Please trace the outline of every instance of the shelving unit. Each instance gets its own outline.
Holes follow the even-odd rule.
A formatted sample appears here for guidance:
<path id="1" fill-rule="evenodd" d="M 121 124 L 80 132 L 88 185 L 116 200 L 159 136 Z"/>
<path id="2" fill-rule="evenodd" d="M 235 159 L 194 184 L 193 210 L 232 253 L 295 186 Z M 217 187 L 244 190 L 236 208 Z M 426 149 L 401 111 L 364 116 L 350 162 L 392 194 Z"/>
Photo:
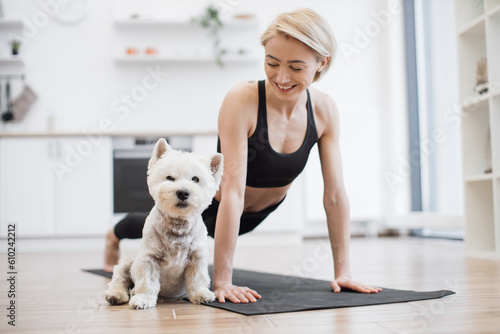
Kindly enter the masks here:
<path id="1" fill-rule="evenodd" d="M 186 62 L 191 63 L 210 63 L 214 62 L 214 57 L 209 57 L 205 55 L 199 56 L 194 55 L 184 56 L 163 56 L 165 57 L 157 56 L 135 56 L 123 56 L 115 57 L 115 61 L 117 64 L 148 63 L 182 63 Z M 256 62 L 260 59 L 258 57 L 250 56 L 234 56 L 224 57 L 223 55 L 222 60 L 225 63 L 247 63 Z"/>
<path id="2" fill-rule="evenodd" d="M 462 103 L 462 148 L 465 198 L 465 235 L 466 251 L 469 256 L 476 256 L 488 258 L 500 259 L 500 60 L 500 45 L 498 41 L 500 37 L 500 0 L 456 0 L 456 22 L 458 45 L 460 96 Z M 483 57 L 487 58 L 488 84 L 488 92 L 480 95 L 475 94 L 476 74 L 477 62 Z"/>
<path id="3" fill-rule="evenodd" d="M 17 56 L 0 56 L 0 65 L 22 65 L 24 64 L 23 59 Z"/>
<path id="4" fill-rule="evenodd" d="M 169 63 L 179 64 L 186 63 L 215 63 L 215 58 L 213 54 L 213 47 L 207 31 L 202 29 L 199 25 L 188 20 L 134 19 L 115 19 L 114 23 L 117 39 L 115 54 L 115 64 Z M 220 32 L 221 38 L 221 47 L 228 52 L 220 57 L 225 64 L 242 64 L 256 62 L 260 59 L 254 50 L 258 45 L 258 30 L 259 22 L 254 19 L 237 19 L 223 22 L 223 26 Z M 126 55 L 126 48 L 136 48 L 139 52 L 138 54 Z M 151 47 L 157 49 L 157 54 L 149 55 L 143 51 Z M 182 30 L 182 34 L 177 33 Z"/>
<path id="5" fill-rule="evenodd" d="M 135 28 L 140 27 L 149 28 L 153 27 L 174 28 L 198 28 L 196 23 L 186 20 L 179 20 L 141 19 L 115 19 L 114 23 L 115 27 L 120 28 Z M 223 23 L 226 28 L 234 29 L 237 28 L 256 28 L 258 25 L 258 21 L 254 19 L 239 19 L 241 20 L 224 21 Z"/>
<path id="6" fill-rule="evenodd" d="M 0 21 L 0 28 L 10 28 L 21 29 L 23 26 L 23 24 L 21 20 L 17 19 L 1 18 Z"/>

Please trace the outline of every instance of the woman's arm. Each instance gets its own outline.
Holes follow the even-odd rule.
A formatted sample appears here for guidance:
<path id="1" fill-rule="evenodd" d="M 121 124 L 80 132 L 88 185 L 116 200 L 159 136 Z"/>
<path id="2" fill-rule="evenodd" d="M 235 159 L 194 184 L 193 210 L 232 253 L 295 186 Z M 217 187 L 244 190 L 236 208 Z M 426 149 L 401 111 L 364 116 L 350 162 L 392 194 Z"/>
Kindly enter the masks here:
<path id="1" fill-rule="evenodd" d="M 220 110 L 218 123 L 221 146 L 221 152 L 224 156 L 224 173 L 221 185 L 221 198 L 217 218 L 214 238 L 215 244 L 214 251 L 213 284 L 214 292 L 220 302 L 225 302 L 226 298 L 235 303 L 255 302 L 260 297 L 255 291 L 242 287 L 232 286 L 233 260 L 239 229 L 240 218 L 244 208 L 244 197 L 246 181 L 247 155 L 247 148 L 248 134 L 251 123 L 250 118 L 251 112 L 247 112 L 252 103 L 249 103 L 246 88 L 240 84 L 231 90 L 227 95 Z"/>
<path id="2" fill-rule="evenodd" d="M 326 212 L 329 235 L 334 261 L 335 278 L 331 283 L 331 287 L 335 292 L 339 292 L 343 288 L 347 288 L 361 292 L 368 293 L 373 293 L 382 290 L 352 281 L 349 260 L 350 234 L 350 210 L 348 197 L 345 188 L 343 180 L 342 164 L 339 146 L 339 119 L 337 107 L 332 99 L 324 96 L 326 109 L 323 113 L 325 127 L 323 133 L 320 138 L 318 144 L 324 183 L 324 207 Z"/>

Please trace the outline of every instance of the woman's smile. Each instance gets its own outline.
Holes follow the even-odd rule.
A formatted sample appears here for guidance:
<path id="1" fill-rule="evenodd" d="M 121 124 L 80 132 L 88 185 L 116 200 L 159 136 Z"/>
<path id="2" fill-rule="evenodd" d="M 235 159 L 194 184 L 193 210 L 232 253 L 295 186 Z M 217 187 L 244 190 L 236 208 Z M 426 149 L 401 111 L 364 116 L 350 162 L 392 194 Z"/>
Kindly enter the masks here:
<path id="1" fill-rule="evenodd" d="M 297 85 L 292 85 L 284 86 L 286 85 L 281 85 L 275 82 L 275 84 L 281 92 L 289 92 L 293 90 L 296 86 Z"/>

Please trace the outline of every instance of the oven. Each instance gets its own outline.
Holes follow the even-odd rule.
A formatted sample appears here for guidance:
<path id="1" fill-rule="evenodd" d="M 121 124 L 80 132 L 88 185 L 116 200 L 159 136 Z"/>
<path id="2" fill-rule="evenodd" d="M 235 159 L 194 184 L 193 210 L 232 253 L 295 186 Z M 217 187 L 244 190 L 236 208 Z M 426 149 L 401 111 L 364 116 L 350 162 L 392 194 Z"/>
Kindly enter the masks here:
<path id="1" fill-rule="evenodd" d="M 159 137 L 113 137 L 113 202 L 115 214 L 133 212 L 138 211 L 149 212 L 154 204 L 147 187 L 147 166 L 155 144 Z M 187 151 L 192 151 L 192 139 L 188 136 L 174 136 L 165 138 L 172 148 Z"/>

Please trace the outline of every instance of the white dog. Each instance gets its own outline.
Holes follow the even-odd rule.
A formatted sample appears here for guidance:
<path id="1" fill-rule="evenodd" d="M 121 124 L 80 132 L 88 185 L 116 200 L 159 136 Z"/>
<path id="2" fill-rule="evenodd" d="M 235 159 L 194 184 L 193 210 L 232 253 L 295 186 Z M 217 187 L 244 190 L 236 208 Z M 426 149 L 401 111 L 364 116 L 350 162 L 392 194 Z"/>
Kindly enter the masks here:
<path id="1" fill-rule="evenodd" d="M 171 149 L 163 137 L 156 144 L 149 162 L 147 180 L 149 191 L 156 203 L 146 220 L 139 252 L 134 261 L 122 259 L 114 268 L 113 277 L 105 293 L 107 301 L 112 305 L 129 302 L 130 308 L 141 309 L 156 307 L 158 296 L 170 299 L 176 299 L 184 297 L 186 293 L 190 301 L 195 304 L 214 301 L 215 295 L 209 289 L 207 233 L 201 214 L 210 204 L 220 184 L 223 171 L 223 155 L 216 154 L 209 158 Z"/>

